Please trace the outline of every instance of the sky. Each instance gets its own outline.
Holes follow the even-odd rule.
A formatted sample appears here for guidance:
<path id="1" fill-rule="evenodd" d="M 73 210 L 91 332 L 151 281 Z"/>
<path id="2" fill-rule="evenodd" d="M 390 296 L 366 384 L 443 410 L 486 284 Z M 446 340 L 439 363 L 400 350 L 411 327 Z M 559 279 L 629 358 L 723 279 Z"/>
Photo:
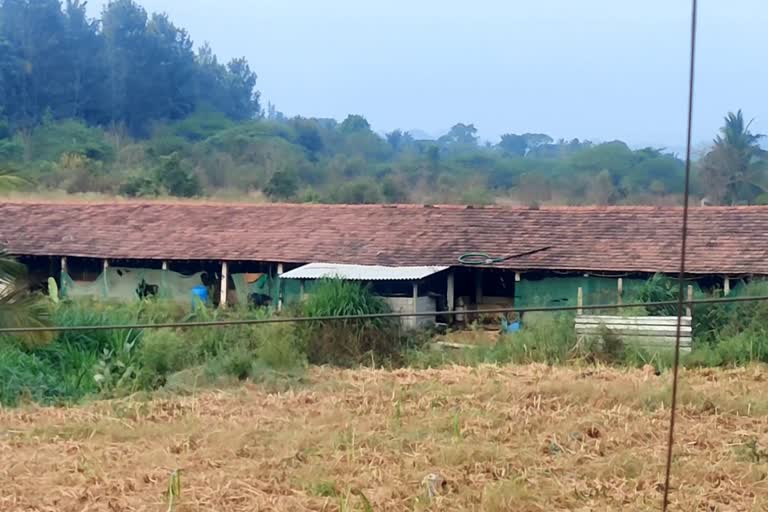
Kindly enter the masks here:
<path id="1" fill-rule="evenodd" d="M 441 135 L 457 122 L 473 123 L 484 140 L 496 141 L 502 133 L 544 132 L 556 138 L 577 138 L 598 141 L 621 139 L 636 147 L 652 145 L 682 152 L 685 142 L 690 24 L 690 0 L 220 0 L 138 0 L 149 12 L 166 12 L 177 25 L 187 29 L 197 45 L 207 41 L 221 58 L 246 57 L 257 74 L 264 107 L 268 100 L 288 116 L 344 118 L 349 113 L 363 114 L 377 131 L 420 129 L 432 135 Z M 764 31 L 768 23 L 768 3 L 764 0 L 700 0 L 694 120 L 694 147 L 701 147 L 713 139 L 726 113 L 741 108 L 747 118 L 755 118 L 752 131 L 768 133 L 768 71 Z M 95 17 L 106 0 L 91 0 L 88 6 Z"/>

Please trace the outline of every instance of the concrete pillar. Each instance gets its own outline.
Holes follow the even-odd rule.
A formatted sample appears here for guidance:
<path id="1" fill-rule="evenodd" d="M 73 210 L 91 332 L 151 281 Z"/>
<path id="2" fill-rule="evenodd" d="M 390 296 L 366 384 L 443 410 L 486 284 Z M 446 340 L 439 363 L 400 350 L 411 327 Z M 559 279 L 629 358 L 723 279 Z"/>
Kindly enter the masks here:
<path id="1" fill-rule="evenodd" d="M 447 307 L 448 311 L 453 311 L 455 308 L 455 277 L 454 270 L 450 269 L 447 275 L 447 291 L 446 295 L 447 303 Z M 451 322 L 456 318 L 451 314 Z"/>
<path id="2" fill-rule="evenodd" d="M 579 315 L 583 314 L 583 289 L 582 287 L 578 287 L 577 294 L 577 314 Z"/>
<path id="3" fill-rule="evenodd" d="M 623 278 L 619 277 L 617 280 L 617 304 L 622 304 L 623 298 Z"/>
<path id="4" fill-rule="evenodd" d="M 277 263 L 277 273 L 279 285 L 278 286 L 278 301 L 277 310 L 280 311 L 282 310 L 284 298 L 283 295 L 283 289 L 284 291 L 282 279 L 279 278 L 284 272 L 284 267 L 283 263 Z"/>
<path id="5" fill-rule="evenodd" d="M 103 275 L 102 275 L 104 290 L 104 296 L 108 296 L 109 292 L 108 279 L 107 272 L 109 268 L 110 264 L 108 259 L 104 259 L 103 262 Z"/>
<path id="6" fill-rule="evenodd" d="M 300 280 L 300 300 L 303 301 L 305 297 L 305 280 L 301 279 L 303 280 Z"/>
<path id="7" fill-rule="evenodd" d="M 228 262 L 222 262 L 221 271 L 220 293 L 219 306 L 221 308 L 227 308 L 228 279 Z"/>
<path id="8" fill-rule="evenodd" d="M 413 313 L 417 313 L 418 309 L 417 305 L 419 293 L 419 286 L 417 281 L 414 281 L 412 287 L 412 298 L 413 302 L 412 305 L 412 309 Z"/>
<path id="9" fill-rule="evenodd" d="M 168 263 L 167 261 L 163 261 L 162 264 L 162 269 L 163 271 L 167 271 L 168 269 Z"/>
<path id="10" fill-rule="evenodd" d="M 730 280 L 728 276 L 724 276 L 724 283 L 723 288 L 724 296 L 728 296 L 730 293 L 731 289 L 731 285 Z"/>

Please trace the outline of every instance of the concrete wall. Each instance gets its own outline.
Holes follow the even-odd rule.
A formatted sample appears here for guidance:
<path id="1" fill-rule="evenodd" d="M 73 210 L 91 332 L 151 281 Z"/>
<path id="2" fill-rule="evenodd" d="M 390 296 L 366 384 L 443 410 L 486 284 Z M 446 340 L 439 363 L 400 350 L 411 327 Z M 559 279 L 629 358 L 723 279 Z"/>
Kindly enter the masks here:
<path id="1" fill-rule="evenodd" d="M 400 313 L 408 313 L 414 311 L 413 302 L 413 297 L 383 297 L 393 312 Z M 419 317 L 401 317 L 401 325 L 406 329 L 412 329 L 427 328 L 435 324 L 435 316 L 421 316 Z M 436 302 L 433 297 L 423 296 L 417 298 L 416 312 L 425 312 L 436 311 Z"/>

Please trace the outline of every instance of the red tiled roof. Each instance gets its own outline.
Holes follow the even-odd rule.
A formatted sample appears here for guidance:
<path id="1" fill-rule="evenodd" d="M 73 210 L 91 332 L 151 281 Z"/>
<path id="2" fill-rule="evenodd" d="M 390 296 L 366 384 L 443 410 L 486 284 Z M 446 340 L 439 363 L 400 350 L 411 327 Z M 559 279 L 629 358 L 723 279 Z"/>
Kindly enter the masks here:
<path id="1" fill-rule="evenodd" d="M 94 203 L 0 202 L 0 244 L 16 255 L 73 256 L 118 259 L 265 261 L 292 263 L 321 262 L 392 265 L 456 265 L 459 256 L 468 252 L 484 252 L 498 257 L 547 246 L 551 249 L 500 264 L 505 268 L 639 272 L 676 272 L 679 264 L 681 209 L 669 207 L 558 207 L 535 210 L 523 208 L 437 206 L 234 204 L 135 202 Z M 768 207 L 709 207 L 692 209 L 690 216 L 688 271 L 692 273 L 768 274 Z"/>

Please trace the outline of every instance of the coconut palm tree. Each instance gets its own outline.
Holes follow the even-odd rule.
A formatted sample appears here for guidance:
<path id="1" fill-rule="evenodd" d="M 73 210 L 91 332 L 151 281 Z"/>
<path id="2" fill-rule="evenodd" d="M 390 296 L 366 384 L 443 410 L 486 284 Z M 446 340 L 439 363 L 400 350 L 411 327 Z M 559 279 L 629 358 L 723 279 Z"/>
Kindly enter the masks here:
<path id="1" fill-rule="evenodd" d="M 759 141 L 764 135 L 751 133 L 749 129 L 752 121 L 745 123 L 742 111 L 738 110 L 735 114 L 730 111 L 725 118 L 721 133 L 714 139 L 712 148 L 702 160 L 700 171 L 702 182 L 710 199 L 719 204 L 735 204 L 741 202 L 753 203 L 763 194 L 768 193 L 768 177 L 765 156 L 766 152 L 759 147 Z"/>
<path id="2" fill-rule="evenodd" d="M 48 308 L 36 297 L 29 293 L 26 282 L 26 270 L 24 266 L 11 257 L 4 248 L 0 248 L 0 327 L 45 326 L 48 320 Z M 0 192 L 16 188 L 24 183 L 23 179 L 8 173 L 0 173 Z M 46 339 L 45 335 L 40 339 Z"/>

